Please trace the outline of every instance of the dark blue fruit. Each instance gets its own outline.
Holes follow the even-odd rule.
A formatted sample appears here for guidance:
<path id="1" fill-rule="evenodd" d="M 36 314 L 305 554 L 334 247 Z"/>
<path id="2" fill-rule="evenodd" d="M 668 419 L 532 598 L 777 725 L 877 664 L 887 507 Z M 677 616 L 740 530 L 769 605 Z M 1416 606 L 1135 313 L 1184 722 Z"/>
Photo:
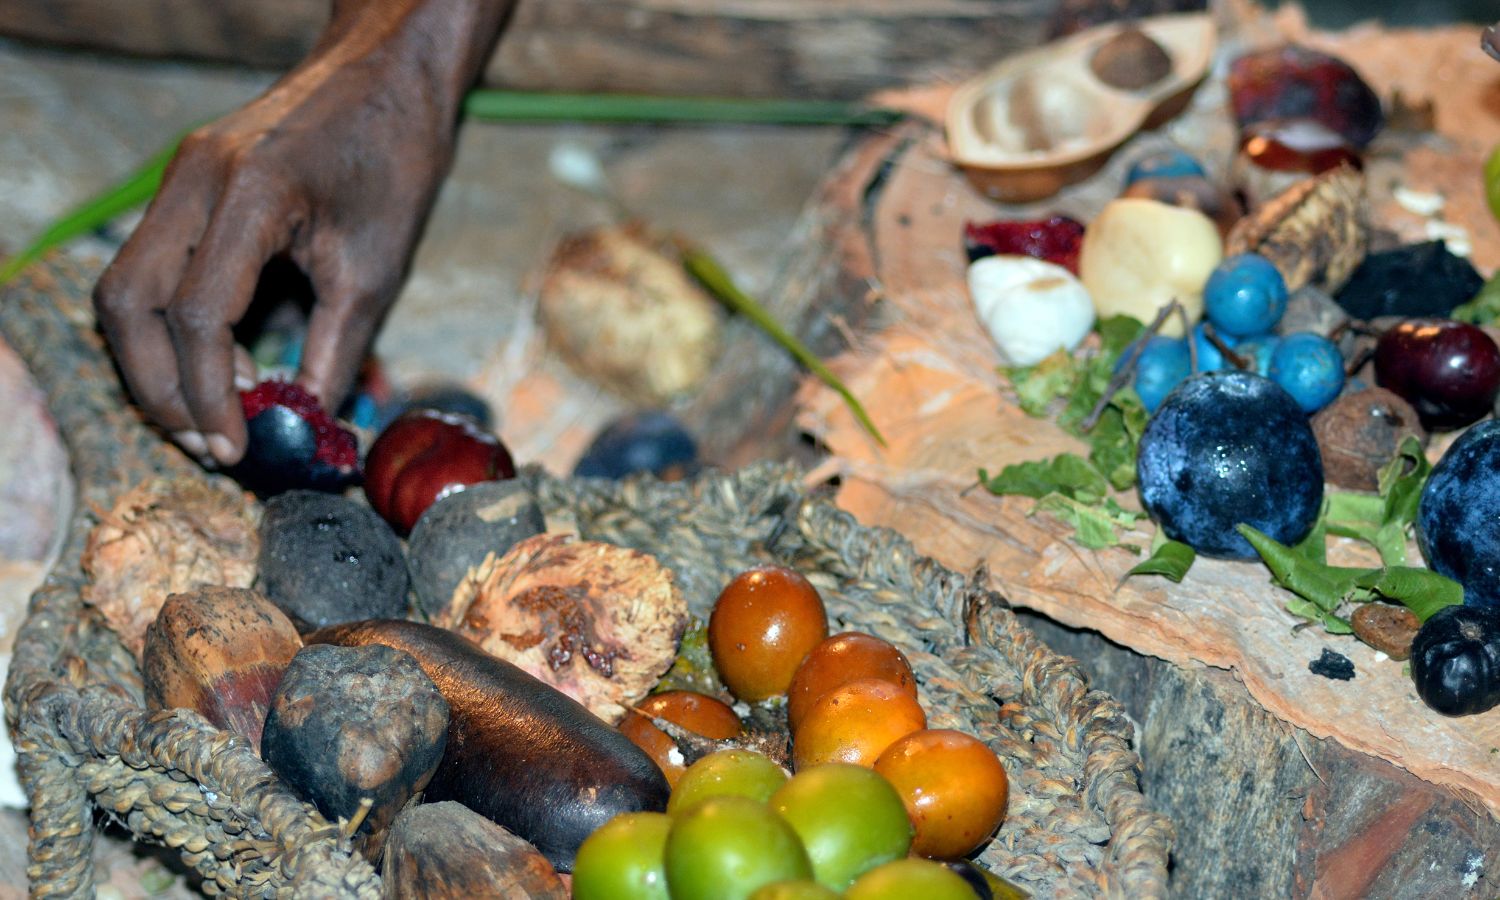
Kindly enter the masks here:
<path id="1" fill-rule="evenodd" d="M 1137 475 L 1143 505 L 1168 537 L 1189 544 L 1199 553 L 1217 558 L 1255 559 L 1258 555 L 1234 527 L 1246 523 L 1284 544 L 1294 544 L 1306 535 L 1320 512 L 1324 483 L 1321 457 L 1306 415 L 1286 391 L 1265 377 L 1248 372 L 1228 371 L 1193 375 L 1169 394 L 1147 425 L 1139 445 Z"/>
<path id="2" fill-rule="evenodd" d="M 1410 662 L 1412 678 L 1418 694 L 1430 708 L 1445 715 L 1455 716 L 1485 712 L 1500 703 L 1500 609 L 1465 606 L 1447 606 L 1434 614 L 1421 626 L 1412 642 Z"/>
<path id="3" fill-rule="evenodd" d="M 664 480 L 676 480 L 693 473 L 698 469 L 697 447 L 693 437 L 676 418 L 662 411 L 648 411 L 630 414 L 613 421 L 598 434 L 575 467 L 574 476 L 620 478 L 635 473 L 648 472 Z"/>
<path id="4" fill-rule="evenodd" d="M 1500 608 L 1500 421 L 1492 419 L 1474 424 L 1452 444 L 1429 476 L 1419 504 L 1416 534 L 1421 551 L 1432 569 L 1462 584 L 1466 605 Z"/>

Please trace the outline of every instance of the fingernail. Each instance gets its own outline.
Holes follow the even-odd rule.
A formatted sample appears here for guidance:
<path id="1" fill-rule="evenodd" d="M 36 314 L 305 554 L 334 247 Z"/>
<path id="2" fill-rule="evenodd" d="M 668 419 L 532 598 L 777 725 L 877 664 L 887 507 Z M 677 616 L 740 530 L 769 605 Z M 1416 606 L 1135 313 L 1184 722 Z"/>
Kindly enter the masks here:
<path id="1" fill-rule="evenodd" d="M 225 435 L 214 433 L 206 437 L 207 445 L 213 456 L 221 463 L 230 464 L 238 458 L 233 444 Z"/>
<path id="2" fill-rule="evenodd" d="M 180 431 L 172 435 L 173 440 L 187 453 L 195 457 L 201 457 L 209 453 L 209 447 L 204 438 L 200 433 L 192 431 Z"/>
<path id="3" fill-rule="evenodd" d="M 253 379 L 240 372 L 236 372 L 234 379 L 234 386 L 237 391 L 248 391 L 255 387 L 256 383 Z"/>

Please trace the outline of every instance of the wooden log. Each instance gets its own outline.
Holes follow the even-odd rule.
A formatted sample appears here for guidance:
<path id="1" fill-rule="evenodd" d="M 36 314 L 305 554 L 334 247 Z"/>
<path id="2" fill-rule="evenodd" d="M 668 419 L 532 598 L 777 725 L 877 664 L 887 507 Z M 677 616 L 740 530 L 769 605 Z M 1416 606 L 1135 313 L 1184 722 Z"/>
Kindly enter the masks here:
<path id="1" fill-rule="evenodd" d="M 859 97 L 877 89 L 977 68 L 1015 49 L 1033 44 L 1045 34 L 1054 0 L 730 0 L 524 0 L 485 74 L 485 84 L 523 89 L 705 95 Z M 292 65 L 308 51 L 328 16 L 326 0 L 10 0 L 0 6 L 0 34 L 34 41 L 161 57 L 182 57 L 243 63 L 278 69 Z"/>
<path id="2" fill-rule="evenodd" d="M 438 900 L 480 897 L 507 897 L 519 900 L 564 900 L 569 893 L 550 863 L 530 844 L 456 802 L 411 805 L 394 821 L 385 851 L 383 887 L 386 900 Z"/>

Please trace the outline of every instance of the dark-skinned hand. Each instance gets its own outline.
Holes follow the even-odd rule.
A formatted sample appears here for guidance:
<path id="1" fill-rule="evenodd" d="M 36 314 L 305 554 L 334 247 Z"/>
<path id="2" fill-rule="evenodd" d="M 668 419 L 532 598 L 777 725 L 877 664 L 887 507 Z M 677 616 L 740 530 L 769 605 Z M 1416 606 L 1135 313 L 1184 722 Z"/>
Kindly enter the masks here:
<path id="1" fill-rule="evenodd" d="M 310 57 L 247 106 L 187 136 L 166 171 L 162 186 L 142 221 L 96 285 L 95 303 L 102 330 L 137 403 L 189 453 L 227 465 L 237 462 L 246 450 L 246 427 L 237 392 L 255 372 L 247 352 L 234 342 L 232 330 L 248 309 L 264 264 L 284 254 L 308 276 L 315 293 L 298 379 L 328 407 L 346 396 L 356 371 L 404 277 L 415 243 L 451 157 L 459 102 L 497 35 L 511 0 L 347 0 L 335 3 L 330 25 Z"/>

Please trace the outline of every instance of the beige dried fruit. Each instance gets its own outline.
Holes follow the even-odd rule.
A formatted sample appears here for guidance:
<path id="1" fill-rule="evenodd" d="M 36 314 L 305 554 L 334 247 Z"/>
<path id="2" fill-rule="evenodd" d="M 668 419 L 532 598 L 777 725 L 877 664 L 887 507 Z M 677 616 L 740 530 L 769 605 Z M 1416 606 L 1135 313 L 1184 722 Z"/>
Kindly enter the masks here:
<path id="1" fill-rule="evenodd" d="M 1412 642 L 1421 624 L 1415 615 L 1406 608 L 1376 601 L 1364 604 L 1357 608 L 1351 618 L 1351 627 L 1359 639 L 1397 661 L 1409 659 Z"/>
<path id="2" fill-rule="evenodd" d="M 81 563 L 91 582 L 83 590 L 83 599 L 100 610 L 109 626 L 116 631 L 127 648 L 139 659 L 146 630 L 170 594 L 187 592 L 205 586 L 249 588 L 255 577 L 259 543 L 255 509 L 248 496 L 239 490 L 187 479 L 148 481 L 123 494 L 90 533 Z"/>
<path id="3" fill-rule="evenodd" d="M 720 342 L 722 311 L 716 301 L 689 277 L 679 259 L 640 223 L 589 230 L 563 238 L 547 264 L 539 295 L 538 315 L 550 346 L 574 370 L 607 389 L 636 401 L 663 403 L 688 392 L 705 379 L 717 355 Z"/>
<path id="4" fill-rule="evenodd" d="M 688 621 L 688 607 L 670 572 L 649 554 L 604 543 L 576 540 L 567 535 L 540 534 L 516 544 L 502 559 L 491 555 L 460 583 L 447 610 L 433 621 L 468 638 L 490 653 L 506 660 L 573 697 L 607 722 L 618 723 L 629 705 L 647 694 L 671 665 Z"/>
<path id="5" fill-rule="evenodd" d="M 1365 206 L 1363 173 L 1346 166 L 1299 181 L 1240 220 L 1230 232 L 1226 245 L 1225 256 L 1248 252 L 1260 253 L 1272 262 L 1282 274 L 1290 292 L 1310 284 L 1331 294 L 1340 290 L 1366 255 L 1369 235 Z"/>

